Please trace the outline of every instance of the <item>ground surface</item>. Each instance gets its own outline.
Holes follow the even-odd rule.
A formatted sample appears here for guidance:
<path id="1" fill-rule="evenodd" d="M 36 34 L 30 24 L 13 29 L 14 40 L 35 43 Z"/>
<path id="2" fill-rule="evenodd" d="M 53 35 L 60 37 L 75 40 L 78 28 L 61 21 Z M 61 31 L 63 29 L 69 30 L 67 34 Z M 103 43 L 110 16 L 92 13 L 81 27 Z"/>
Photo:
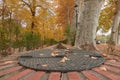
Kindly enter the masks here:
<path id="1" fill-rule="evenodd" d="M 98 67 L 96 67 L 90 70 L 86 70 L 82 71 L 74 72 L 63 73 L 59 72 L 51 72 L 37 71 L 29 69 L 26 68 L 19 65 L 17 59 L 17 57 L 21 55 L 22 54 L 26 53 L 27 52 L 24 52 L 20 53 L 16 53 L 1 60 L 0 61 L 0 80 L 120 80 L 120 64 L 119 57 L 114 55 L 109 55 L 102 53 L 100 53 L 104 55 L 106 60 L 104 64 Z M 102 51 L 103 50 L 106 48 L 106 45 L 101 44 L 103 45 L 98 45 L 98 49 L 99 47 Z M 117 48 L 120 49 L 120 48 L 117 47 Z M 119 51 L 118 49 L 118 53 L 119 53 Z M 28 54 L 30 52 L 29 50 Z"/>

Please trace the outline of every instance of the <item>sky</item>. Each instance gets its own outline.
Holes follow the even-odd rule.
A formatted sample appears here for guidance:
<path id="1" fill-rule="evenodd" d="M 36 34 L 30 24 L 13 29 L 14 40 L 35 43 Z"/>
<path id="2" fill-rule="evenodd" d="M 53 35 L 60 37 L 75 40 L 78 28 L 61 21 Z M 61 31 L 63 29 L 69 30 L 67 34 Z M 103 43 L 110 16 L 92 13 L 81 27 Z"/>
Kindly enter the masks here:
<path id="1" fill-rule="evenodd" d="M 111 29 L 107 32 L 103 32 L 101 28 L 99 31 L 98 29 L 97 35 L 105 35 L 106 36 L 110 34 L 111 33 Z"/>

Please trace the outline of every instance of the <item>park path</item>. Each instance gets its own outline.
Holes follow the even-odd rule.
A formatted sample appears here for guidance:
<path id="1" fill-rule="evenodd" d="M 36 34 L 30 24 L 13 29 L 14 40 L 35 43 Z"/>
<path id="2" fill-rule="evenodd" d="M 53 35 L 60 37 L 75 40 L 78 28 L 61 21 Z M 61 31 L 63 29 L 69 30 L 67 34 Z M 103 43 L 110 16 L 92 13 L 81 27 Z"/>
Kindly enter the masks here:
<path id="1" fill-rule="evenodd" d="M 0 80 L 120 80 L 120 62 L 116 60 L 118 58 L 114 56 L 110 56 L 110 59 L 109 57 L 105 57 L 106 60 L 105 63 L 98 67 L 92 68 L 94 69 L 80 71 L 76 72 L 77 71 L 73 72 L 62 73 L 60 72 L 51 72 L 37 71 L 33 70 L 23 67 L 18 64 L 17 57 L 21 55 L 22 54 L 26 53 L 28 52 L 23 52 L 18 54 L 18 53 L 11 55 L 6 58 L 2 60 L 0 60 Z M 30 52 L 29 50 L 28 54 Z"/>

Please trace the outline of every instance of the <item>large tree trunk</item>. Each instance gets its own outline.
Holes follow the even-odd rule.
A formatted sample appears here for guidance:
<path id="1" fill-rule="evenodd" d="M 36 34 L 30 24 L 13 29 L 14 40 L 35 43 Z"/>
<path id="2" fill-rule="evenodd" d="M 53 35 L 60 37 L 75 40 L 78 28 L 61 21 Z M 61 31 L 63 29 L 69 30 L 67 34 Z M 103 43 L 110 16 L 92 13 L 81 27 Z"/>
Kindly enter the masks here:
<path id="1" fill-rule="evenodd" d="M 77 30 L 75 43 L 75 47 L 80 48 L 86 49 L 87 47 L 87 50 L 92 50 L 90 49 L 94 50 L 96 49 L 95 46 L 96 29 L 97 28 L 99 16 L 102 4 L 103 1 L 101 0 L 84 0 L 84 1 L 83 5 L 84 3 L 82 10 L 81 10 L 79 20 L 80 20 Z"/>

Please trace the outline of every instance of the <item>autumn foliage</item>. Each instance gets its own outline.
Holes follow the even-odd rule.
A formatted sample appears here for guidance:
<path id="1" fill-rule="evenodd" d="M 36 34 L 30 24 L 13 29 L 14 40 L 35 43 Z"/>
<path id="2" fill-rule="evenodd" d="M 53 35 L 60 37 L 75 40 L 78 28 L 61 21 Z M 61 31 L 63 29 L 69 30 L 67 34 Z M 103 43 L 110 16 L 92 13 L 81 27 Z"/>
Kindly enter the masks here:
<path id="1" fill-rule="evenodd" d="M 44 45 L 48 45 L 53 44 L 57 42 L 65 40 L 65 27 L 73 24 L 72 19 L 73 21 L 74 9 L 74 0 L 70 0 L 63 1 L 65 0 L 60 0 L 56 1 L 56 0 L 51 1 L 39 0 L 1 0 L 0 5 L 0 11 L 1 9 L 0 16 L 0 53 L 3 53 L 5 56 L 7 52 L 11 52 L 11 48 L 19 48 L 19 51 L 23 50 L 25 47 L 27 50 L 34 49 L 39 47 L 43 47 Z"/>

